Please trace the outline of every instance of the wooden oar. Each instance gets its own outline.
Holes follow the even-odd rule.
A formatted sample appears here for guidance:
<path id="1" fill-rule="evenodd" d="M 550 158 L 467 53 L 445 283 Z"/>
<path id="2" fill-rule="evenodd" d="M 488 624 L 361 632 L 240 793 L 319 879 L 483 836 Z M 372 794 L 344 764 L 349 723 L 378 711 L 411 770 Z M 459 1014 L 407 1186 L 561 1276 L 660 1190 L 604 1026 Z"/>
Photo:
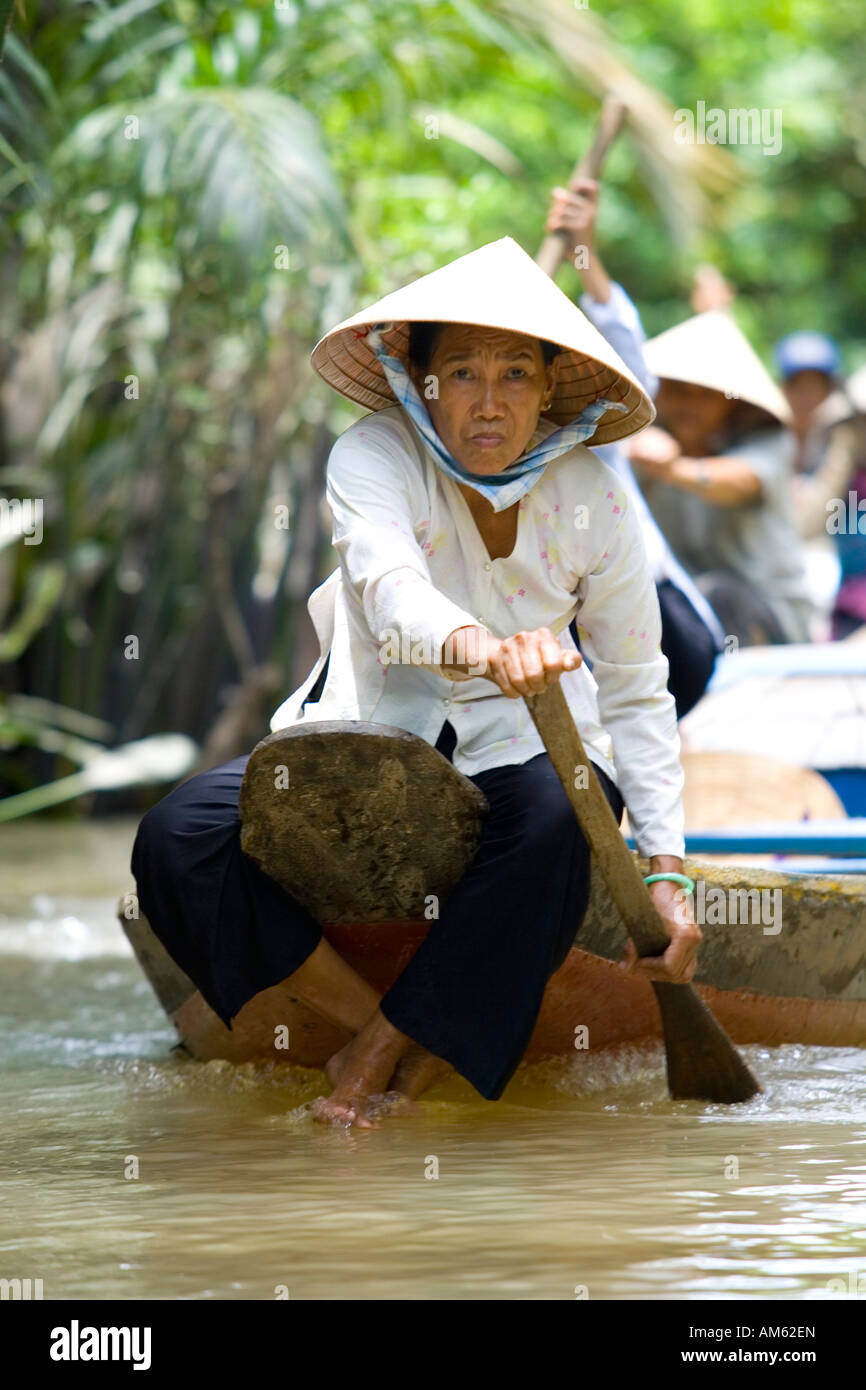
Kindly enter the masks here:
<path id="1" fill-rule="evenodd" d="M 568 183 L 569 188 L 580 178 L 598 179 L 605 156 L 610 146 L 617 135 L 625 118 L 626 108 L 623 102 L 614 97 L 607 97 L 604 101 L 592 145 L 574 167 Z M 572 253 L 568 232 L 561 230 L 546 235 L 535 258 L 537 264 L 553 279 L 561 264 Z"/>
<path id="2" fill-rule="evenodd" d="M 559 681 L 537 695 L 524 697 L 533 720 L 619 912 L 640 957 L 662 955 L 671 941 L 639 870 L 627 846 L 584 747 Z M 720 1103 L 743 1102 L 762 1088 L 692 986 L 652 981 L 662 1018 L 669 1092 L 674 1099 L 698 1099 Z M 586 786 L 575 787 L 576 771 L 585 768 Z"/>

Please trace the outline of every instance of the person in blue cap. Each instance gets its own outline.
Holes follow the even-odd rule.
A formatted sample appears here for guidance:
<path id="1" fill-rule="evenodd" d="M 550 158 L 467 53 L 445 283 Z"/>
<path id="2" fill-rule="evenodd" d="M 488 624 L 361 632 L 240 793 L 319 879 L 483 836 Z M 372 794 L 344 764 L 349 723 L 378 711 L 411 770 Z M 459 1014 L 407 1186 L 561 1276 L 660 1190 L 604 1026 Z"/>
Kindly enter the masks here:
<path id="1" fill-rule="evenodd" d="M 833 557 L 832 591 L 826 594 L 828 634 L 831 640 L 845 639 L 866 623 L 866 370 L 862 368 L 821 402 L 815 411 L 808 437 L 811 453 L 808 469 L 792 478 L 793 498 L 799 531 L 810 551 L 817 557 Z"/>
<path id="2" fill-rule="evenodd" d="M 821 332 L 801 331 L 789 334 L 777 344 L 774 351 L 783 389 L 791 407 L 798 444 L 797 471 L 793 480 L 793 496 L 800 535 L 815 556 L 825 555 L 828 535 L 838 568 L 829 615 L 829 637 L 833 640 L 845 639 L 866 622 L 866 536 L 862 520 L 866 511 L 866 420 L 862 390 L 854 385 L 861 373 L 848 382 L 844 380 L 840 350 L 834 340 Z"/>
<path id="3" fill-rule="evenodd" d="M 792 411 L 794 432 L 797 439 L 798 451 L 794 466 L 796 472 L 813 472 L 821 463 L 827 444 L 826 432 L 816 426 L 816 415 L 822 405 L 841 385 L 841 356 L 835 341 L 823 333 L 812 331 L 797 331 L 786 336 L 775 345 L 774 356 L 784 392 Z"/>

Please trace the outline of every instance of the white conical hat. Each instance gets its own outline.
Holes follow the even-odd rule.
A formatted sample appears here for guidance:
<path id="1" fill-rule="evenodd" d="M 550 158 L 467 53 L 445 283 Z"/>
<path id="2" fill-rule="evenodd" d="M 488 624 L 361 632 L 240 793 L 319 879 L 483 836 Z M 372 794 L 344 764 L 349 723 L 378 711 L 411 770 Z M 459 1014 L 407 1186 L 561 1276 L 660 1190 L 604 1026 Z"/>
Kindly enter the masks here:
<path id="1" fill-rule="evenodd" d="M 553 281 L 511 237 L 502 237 L 393 292 L 336 326 L 317 343 L 310 358 L 315 371 L 335 390 L 373 411 L 397 404 L 380 362 L 365 340 L 365 331 L 380 321 L 394 324 L 382 339 L 393 354 L 405 358 L 408 345 L 408 324 L 413 321 L 435 321 L 491 327 L 546 339 L 562 347 L 557 389 L 543 417 L 560 426 L 572 422 L 588 404 L 604 396 L 627 405 L 625 413 L 606 411 L 589 442 L 596 444 L 607 443 L 634 433 L 652 421 L 656 412 L 648 395 L 601 334 Z"/>
<path id="2" fill-rule="evenodd" d="M 659 378 L 681 381 L 706 387 L 758 406 L 786 425 L 792 425 L 792 414 L 785 398 L 745 336 L 727 311 L 711 310 L 690 318 L 645 343 L 643 351 L 647 368 Z"/>

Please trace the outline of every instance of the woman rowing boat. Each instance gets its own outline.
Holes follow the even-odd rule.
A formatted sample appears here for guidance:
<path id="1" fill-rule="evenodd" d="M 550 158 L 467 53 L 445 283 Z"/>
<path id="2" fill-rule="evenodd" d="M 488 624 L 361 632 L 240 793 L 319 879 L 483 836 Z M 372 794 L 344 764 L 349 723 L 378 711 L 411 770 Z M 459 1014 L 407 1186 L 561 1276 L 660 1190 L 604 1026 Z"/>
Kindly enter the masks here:
<path id="1" fill-rule="evenodd" d="M 709 309 L 662 333 L 644 346 L 645 364 L 661 383 L 657 397 L 658 424 L 629 441 L 628 451 L 653 514 L 678 559 L 694 577 L 729 635 L 742 645 L 809 641 L 813 611 L 806 574 L 804 551 L 797 532 L 791 490 L 795 444 L 787 402 L 729 313 Z"/>
<path id="2" fill-rule="evenodd" d="M 584 446 L 623 437 L 651 421 L 654 409 L 642 388 L 581 312 L 510 238 L 502 238 L 388 296 L 329 332 L 314 349 L 312 364 L 329 385 L 372 411 L 339 436 L 328 460 L 327 493 L 340 565 L 308 601 L 322 649 L 313 671 L 271 717 L 273 731 L 306 720 L 361 720 L 401 727 L 434 743 L 451 726 L 454 765 L 480 787 L 489 802 L 477 853 L 433 921 L 423 944 L 382 999 L 323 939 L 320 924 L 240 851 L 237 802 L 246 756 L 189 779 L 146 813 L 131 859 L 142 909 L 166 948 L 227 1025 L 254 994 L 285 979 L 296 996 L 355 1035 L 327 1064 L 334 1092 L 318 1106 L 320 1119 L 375 1127 L 376 1096 L 416 1097 L 452 1066 L 489 1099 L 498 1099 L 524 1054 L 548 979 L 566 957 L 587 908 L 590 864 L 587 844 L 522 698 L 559 680 L 616 817 L 626 804 L 638 848 L 651 859 L 653 897 L 672 939 L 663 957 L 639 962 L 627 947 L 623 964 L 669 982 L 692 979 L 700 937 L 678 890 L 684 847 L 679 746 L 656 595 L 637 521 L 619 478 Z M 585 661 L 567 631 L 575 614 Z"/>

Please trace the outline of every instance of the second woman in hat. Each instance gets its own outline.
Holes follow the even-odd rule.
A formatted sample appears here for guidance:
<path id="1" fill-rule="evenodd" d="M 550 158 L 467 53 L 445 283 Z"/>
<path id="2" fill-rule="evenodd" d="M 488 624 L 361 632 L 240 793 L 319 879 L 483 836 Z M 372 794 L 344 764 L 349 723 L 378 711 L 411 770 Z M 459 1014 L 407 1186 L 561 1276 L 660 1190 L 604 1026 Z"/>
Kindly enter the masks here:
<path id="1" fill-rule="evenodd" d="M 791 494 L 795 448 L 789 405 L 729 313 L 710 309 L 651 339 L 643 349 L 648 368 L 661 380 L 657 399 L 658 425 L 629 440 L 628 451 L 653 514 L 675 554 L 695 578 L 730 636 L 741 645 L 808 641 L 813 610 Z"/>

